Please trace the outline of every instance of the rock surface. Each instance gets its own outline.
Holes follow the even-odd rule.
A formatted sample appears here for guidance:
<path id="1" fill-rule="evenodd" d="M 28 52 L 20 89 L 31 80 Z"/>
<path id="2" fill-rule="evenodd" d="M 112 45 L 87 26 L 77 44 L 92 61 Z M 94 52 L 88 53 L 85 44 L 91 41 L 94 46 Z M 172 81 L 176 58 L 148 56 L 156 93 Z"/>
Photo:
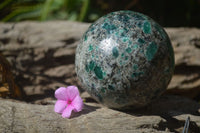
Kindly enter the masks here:
<path id="1" fill-rule="evenodd" d="M 53 97 L 54 90 L 59 86 L 64 86 L 73 84 L 80 85 L 77 80 L 74 68 L 75 49 L 79 40 L 90 24 L 79 23 L 60 21 L 56 21 L 54 22 L 47 22 L 43 23 L 37 22 L 5 23 L 0 23 L 0 51 L 10 62 L 13 68 L 17 84 L 21 87 L 26 95 L 27 101 L 35 103 L 34 102 L 42 100 L 46 98 Z M 175 62 L 176 64 L 175 73 L 171 82 L 168 88 L 170 93 L 178 93 L 193 98 L 199 99 L 200 91 L 200 59 L 199 61 L 200 53 L 200 30 L 195 28 L 165 28 L 172 42 L 175 53 Z"/>
<path id="2" fill-rule="evenodd" d="M 200 50 L 200 29 L 192 28 L 177 28 L 179 29 L 171 28 L 166 28 L 167 32 L 170 38 L 174 48 L 175 56 L 175 64 L 176 62 L 175 72 L 171 82 L 169 86 L 168 87 L 169 91 L 168 92 L 172 94 L 177 94 L 189 97 L 197 100 L 200 101 Z"/>
<path id="3" fill-rule="evenodd" d="M 8 100 L 4 100 L 0 99 L 0 122 L 0 132 L 18 132 L 22 133 L 24 132 L 31 133 L 40 132 L 44 133 L 57 132 L 75 133 L 79 132 L 84 133 L 94 133 L 98 132 L 103 133 L 125 133 L 158 133 L 181 132 L 183 129 L 184 124 L 186 119 L 189 115 L 191 119 L 190 126 L 190 132 L 195 133 L 200 132 L 200 112 L 196 111 L 200 108 L 199 104 L 191 100 L 177 96 L 164 96 L 157 101 L 156 101 L 145 108 L 138 110 L 131 110 L 124 112 L 114 110 L 103 107 L 102 108 L 99 104 L 87 102 L 82 112 L 73 114 L 71 119 L 64 119 L 58 114 L 54 113 L 53 109 L 53 105 L 35 105 L 18 102 L 13 102 Z"/>
<path id="4" fill-rule="evenodd" d="M 60 86 L 73 85 L 71 84 L 78 85 L 75 73 L 74 66 L 74 56 L 77 41 L 79 40 L 85 30 L 88 26 L 88 24 L 81 24 L 70 22 L 49 22 L 45 23 L 33 22 L 23 22 L 25 23 L 11 24 L 0 24 L 0 52 L 7 57 L 13 68 L 16 80 L 16 82 L 21 89 L 22 87 L 25 94 L 26 101 L 33 102 L 39 101 L 46 98 L 53 97 L 54 90 Z"/>
<path id="5" fill-rule="evenodd" d="M 144 109 L 139 110 L 122 112 L 109 109 L 102 107 L 93 100 L 84 92 L 82 95 L 86 102 L 86 108 L 80 113 L 76 114 L 70 119 L 63 119 L 58 115 L 53 112 L 53 105 L 46 105 L 54 103 L 54 91 L 60 86 L 73 85 L 78 85 L 81 92 L 83 92 L 77 79 L 74 68 L 74 54 L 77 43 L 86 29 L 88 28 L 89 24 L 59 21 L 41 23 L 37 22 L 5 23 L 0 23 L 0 51 L 9 61 L 12 67 L 16 82 L 23 92 L 25 101 L 31 103 L 46 104 L 44 105 L 29 104 L 15 101 L 0 99 L 0 132 L 87 132 L 161 132 L 181 132 L 187 115 L 191 117 L 191 121 L 190 132 L 199 132 L 200 121 L 200 108 L 198 103 L 183 97 L 165 95 L 168 93 L 182 95 L 198 100 L 200 96 L 200 30 L 193 28 L 166 28 L 173 45 L 175 53 L 175 58 L 176 66 L 174 75 L 166 93 L 163 97 Z"/>

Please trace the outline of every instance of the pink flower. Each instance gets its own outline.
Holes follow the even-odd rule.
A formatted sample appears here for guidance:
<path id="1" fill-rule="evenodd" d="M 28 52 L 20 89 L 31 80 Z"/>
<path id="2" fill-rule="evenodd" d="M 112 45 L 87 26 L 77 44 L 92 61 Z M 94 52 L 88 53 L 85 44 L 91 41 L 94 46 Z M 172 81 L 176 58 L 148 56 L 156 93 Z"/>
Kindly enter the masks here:
<path id="1" fill-rule="evenodd" d="M 76 112 L 78 112 L 82 110 L 83 106 L 83 102 L 79 94 L 78 88 L 75 86 L 68 86 L 67 88 L 63 87 L 58 88 L 55 92 L 55 96 L 57 99 L 57 101 L 54 108 L 54 111 L 58 113 L 61 113 L 63 118 L 67 117 L 68 119 L 71 115 L 72 110 Z"/>

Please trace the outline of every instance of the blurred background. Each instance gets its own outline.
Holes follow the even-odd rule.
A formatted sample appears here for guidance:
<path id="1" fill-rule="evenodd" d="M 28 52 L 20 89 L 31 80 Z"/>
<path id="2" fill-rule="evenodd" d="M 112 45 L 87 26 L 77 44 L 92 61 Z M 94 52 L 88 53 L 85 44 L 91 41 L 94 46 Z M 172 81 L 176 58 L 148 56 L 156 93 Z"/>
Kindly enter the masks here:
<path id="1" fill-rule="evenodd" d="M 161 25 L 167 27 L 200 27 L 200 0 L 0 0 L 0 21 L 7 22 L 15 22 L 29 20 L 39 21 L 58 20 L 65 20 L 87 22 L 92 22 L 96 20 L 103 15 L 113 11 L 122 10 L 130 10 L 140 12 L 145 14 L 149 16 L 155 20 Z"/>

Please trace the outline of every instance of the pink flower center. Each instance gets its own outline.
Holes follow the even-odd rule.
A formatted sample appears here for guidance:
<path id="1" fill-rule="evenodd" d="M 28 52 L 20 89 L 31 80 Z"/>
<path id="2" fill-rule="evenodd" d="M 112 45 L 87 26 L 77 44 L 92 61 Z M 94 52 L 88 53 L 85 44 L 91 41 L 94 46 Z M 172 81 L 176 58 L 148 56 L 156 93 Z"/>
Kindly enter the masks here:
<path id="1" fill-rule="evenodd" d="M 69 99 L 67 102 L 68 105 L 72 103 L 71 99 L 70 101 Z"/>

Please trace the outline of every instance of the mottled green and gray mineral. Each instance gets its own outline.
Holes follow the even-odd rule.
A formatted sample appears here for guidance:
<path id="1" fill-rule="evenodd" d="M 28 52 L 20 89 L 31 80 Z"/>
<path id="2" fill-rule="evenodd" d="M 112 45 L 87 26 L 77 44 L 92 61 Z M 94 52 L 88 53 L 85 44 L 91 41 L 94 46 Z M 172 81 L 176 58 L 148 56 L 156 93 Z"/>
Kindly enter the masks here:
<path id="1" fill-rule="evenodd" d="M 162 27 L 150 18 L 140 13 L 129 11 L 117 11 L 102 17 L 92 24 L 84 34 L 76 50 L 76 55 L 75 62 L 77 75 L 81 82 L 84 89 L 94 98 L 101 103 L 111 108 L 122 109 L 132 107 L 140 107 L 147 104 L 156 98 L 167 88 L 172 76 L 174 68 L 174 56 L 173 49 L 168 36 Z"/>

